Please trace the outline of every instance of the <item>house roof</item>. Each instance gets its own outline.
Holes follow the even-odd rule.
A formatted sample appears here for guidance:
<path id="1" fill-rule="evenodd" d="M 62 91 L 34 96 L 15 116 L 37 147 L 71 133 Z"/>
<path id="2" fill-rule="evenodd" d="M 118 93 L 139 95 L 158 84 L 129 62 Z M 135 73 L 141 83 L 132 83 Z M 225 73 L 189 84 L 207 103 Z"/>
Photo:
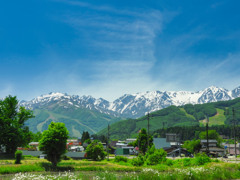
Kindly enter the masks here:
<path id="1" fill-rule="evenodd" d="M 68 152 L 67 151 L 66 156 L 68 156 L 72 158 L 84 158 L 85 152 Z"/>
<path id="2" fill-rule="evenodd" d="M 209 139 L 208 142 L 211 143 L 217 143 L 217 140 L 213 139 Z M 201 140 L 201 143 L 207 143 L 207 141 L 208 140 L 205 139 Z"/>
<path id="3" fill-rule="evenodd" d="M 224 148 L 214 147 L 209 147 L 209 151 L 218 152 L 224 152 Z M 206 152 L 206 148 L 201 148 L 200 151 L 205 152 Z"/>
<path id="4" fill-rule="evenodd" d="M 130 138 L 126 139 L 126 141 L 136 141 L 138 139 L 134 138 Z"/>
<path id="5" fill-rule="evenodd" d="M 37 145 L 38 147 L 39 143 L 40 142 L 30 142 L 29 145 Z"/>
<path id="6" fill-rule="evenodd" d="M 156 149 L 160 149 L 166 147 L 171 147 L 171 144 L 168 142 L 166 142 L 166 138 L 153 138 L 153 144 L 154 144 Z"/>
<path id="7" fill-rule="evenodd" d="M 66 156 L 68 156 L 72 158 L 84 158 L 85 152 L 68 152 L 67 151 Z M 21 151 L 23 152 L 23 156 L 24 155 L 39 156 L 43 154 L 43 151 Z"/>

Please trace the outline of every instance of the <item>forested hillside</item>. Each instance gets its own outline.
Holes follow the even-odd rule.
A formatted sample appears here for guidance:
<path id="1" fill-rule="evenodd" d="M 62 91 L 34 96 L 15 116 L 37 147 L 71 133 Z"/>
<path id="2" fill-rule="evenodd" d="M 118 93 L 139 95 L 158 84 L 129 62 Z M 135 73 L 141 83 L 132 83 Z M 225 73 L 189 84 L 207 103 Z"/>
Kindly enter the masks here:
<path id="1" fill-rule="evenodd" d="M 49 124 L 53 121 L 54 122 L 61 122 L 65 123 L 71 137 L 81 137 L 81 135 L 83 131 L 87 131 L 91 134 L 94 134 L 108 125 L 108 123 L 116 122 L 117 121 L 121 119 L 102 113 L 84 108 L 66 108 L 65 106 L 61 106 L 58 104 L 52 104 L 50 109 L 49 107 L 44 108 L 34 109 L 34 113 L 35 117 L 30 119 L 26 122 L 26 125 L 29 126 L 30 130 L 35 133 L 39 131 L 41 132 L 47 129 Z"/>
<path id="2" fill-rule="evenodd" d="M 175 106 L 171 106 L 167 108 L 151 113 L 150 114 L 150 132 L 152 133 L 157 130 L 160 129 L 172 127 L 197 126 L 196 127 L 200 126 L 204 126 L 206 122 L 206 117 L 209 117 L 209 126 L 220 125 L 229 125 L 233 123 L 233 113 L 232 109 L 234 108 L 235 112 L 234 120 L 235 119 L 237 125 L 240 120 L 240 98 L 228 101 L 223 101 L 212 103 L 203 104 L 199 105 L 200 104 L 194 105 L 189 104 L 182 106 L 177 107 Z M 111 139 L 122 139 L 130 137 L 136 137 L 138 131 L 142 128 L 147 128 L 147 115 L 137 119 L 129 119 L 117 122 L 111 125 L 110 130 L 110 135 Z M 106 128 L 98 133 L 100 135 L 106 134 Z"/>

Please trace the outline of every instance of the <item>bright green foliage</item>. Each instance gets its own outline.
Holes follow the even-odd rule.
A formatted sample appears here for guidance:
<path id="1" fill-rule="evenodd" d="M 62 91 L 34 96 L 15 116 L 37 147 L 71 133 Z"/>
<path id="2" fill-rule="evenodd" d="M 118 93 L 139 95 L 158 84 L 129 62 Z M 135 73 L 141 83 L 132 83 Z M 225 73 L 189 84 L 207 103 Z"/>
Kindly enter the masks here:
<path id="1" fill-rule="evenodd" d="M 121 162 L 119 161 L 127 162 L 128 160 L 128 158 L 123 156 L 116 156 L 114 160 L 116 162 Z"/>
<path id="2" fill-rule="evenodd" d="M 145 155 L 145 159 L 147 159 L 150 155 L 154 154 L 154 153 L 156 149 L 154 143 L 148 150 Z"/>
<path id="3" fill-rule="evenodd" d="M 47 154 L 47 159 L 51 162 L 53 166 L 56 166 L 59 161 L 60 163 L 61 157 L 66 151 L 66 145 L 68 137 L 68 131 L 64 123 L 55 123 L 53 122 L 49 125 L 48 130 L 45 130 L 42 135 L 42 139 L 40 140 L 40 144 L 39 146 L 40 150 L 44 151 L 44 154 Z"/>
<path id="4" fill-rule="evenodd" d="M 190 152 L 192 153 L 199 152 L 200 148 L 201 150 L 201 145 L 200 140 L 197 140 L 193 139 L 192 141 L 188 140 L 184 142 L 183 147 L 184 148 L 185 148 Z"/>
<path id="5" fill-rule="evenodd" d="M 188 167 L 186 166 L 191 166 L 191 159 L 189 158 L 184 158 L 183 161 L 183 166 Z"/>
<path id="6" fill-rule="evenodd" d="M 146 160 L 148 166 L 149 165 L 156 165 L 162 163 L 166 161 L 167 152 L 162 149 L 155 149 L 154 153 L 149 155 Z"/>
<path id="7" fill-rule="evenodd" d="M 131 164 L 134 166 L 142 166 L 144 163 L 144 156 L 140 155 L 136 156 L 138 157 L 132 159 Z"/>
<path id="8" fill-rule="evenodd" d="M 15 95 L 14 97 L 13 97 L 9 95 L 9 96 L 4 99 L 5 100 L 0 100 L 0 145 L 6 147 L 6 152 L 12 154 L 16 151 L 17 147 L 24 146 L 25 146 L 30 142 L 31 138 L 31 134 L 27 126 L 25 126 L 25 122 L 30 118 L 34 117 L 33 114 L 31 110 L 27 110 L 23 107 L 18 107 L 18 101 Z"/>
<path id="9" fill-rule="evenodd" d="M 16 151 L 15 154 L 15 164 L 21 164 L 22 155 L 22 151 Z"/>
<path id="10" fill-rule="evenodd" d="M 166 159 L 165 165 L 166 164 L 168 166 L 172 166 L 174 164 L 174 160 L 170 159 Z"/>
<path id="11" fill-rule="evenodd" d="M 40 132 L 36 132 L 38 133 L 32 133 L 32 141 L 35 142 L 39 142 L 42 137 L 42 133 Z"/>
<path id="12" fill-rule="evenodd" d="M 220 146 L 222 141 L 222 139 L 216 131 L 217 130 L 208 130 L 208 139 L 213 139 L 217 140 L 217 145 Z M 206 139 L 207 137 L 207 132 L 205 131 L 203 132 L 201 132 L 199 136 L 200 139 Z"/>
<path id="13" fill-rule="evenodd" d="M 143 128 L 139 133 L 137 139 L 137 145 L 139 148 L 140 152 L 144 154 L 144 156 L 146 152 L 148 147 L 148 137 L 147 132 L 145 128 Z M 153 139 L 152 136 L 149 135 L 149 147 L 151 147 L 153 143 Z"/>
<path id="14" fill-rule="evenodd" d="M 88 139 L 83 142 L 89 144 L 92 142 L 90 141 L 92 140 Z"/>
<path id="15" fill-rule="evenodd" d="M 199 153 L 195 155 L 194 161 L 194 165 L 203 165 L 209 162 L 211 162 L 211 159 L 204 153 Z"/>
<path id="16" fill-rule="evenodd" d="M 100 143 L 100 142 L 96 140 L 94 141 L 90 144 L 88 145 L 86 149 L 87 157 L 95 161 L 98 160 L 103 160 L 105 158 L 107 154 L 104 150 L 102 143 Z"/>

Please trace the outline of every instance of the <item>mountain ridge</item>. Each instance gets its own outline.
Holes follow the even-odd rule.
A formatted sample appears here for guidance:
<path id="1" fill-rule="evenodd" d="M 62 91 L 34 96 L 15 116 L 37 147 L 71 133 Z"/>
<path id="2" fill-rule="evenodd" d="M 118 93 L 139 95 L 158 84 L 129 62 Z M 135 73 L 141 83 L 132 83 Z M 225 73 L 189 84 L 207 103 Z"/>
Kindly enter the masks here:
<path id="1" fill-rule="evenodd" d="M 179 106 L 187 104 L 202 104 L 212 102 L 231 100 L 240 97 L 240 86 L 230 91 L 224 88 L 220 88 L 215 86 L 211 86 L 203 90 L 195 92 L 189 91 L 150 91 L 138 93 L 130 94 L 125 94 L 112 102 L 110 102 L 102 98 L 97 99 L 91 96 L 87 96 L 69 95 L 66 93 L 52 92 L 48 94 L 42 95 L 29 101 L 21 101 L 20 105 L 25 107 L 29 109 L 41 108 L 54 102 L 58 104 L 62 104 L 63 107 L 68 108 L 74 107 L 75 108 L 86 108 L 113 116 L 117 117 L 130 118 L 136 118 L 140 117 L 144 115 L 148 112 L 153 112 L 167 107 L 172 105 Z"/>

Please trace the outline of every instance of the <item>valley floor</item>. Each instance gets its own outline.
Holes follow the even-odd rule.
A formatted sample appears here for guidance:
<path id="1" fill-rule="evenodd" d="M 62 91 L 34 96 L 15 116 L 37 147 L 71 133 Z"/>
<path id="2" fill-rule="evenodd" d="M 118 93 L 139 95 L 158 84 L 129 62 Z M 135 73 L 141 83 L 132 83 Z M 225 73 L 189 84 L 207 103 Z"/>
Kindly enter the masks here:
<path id="1" fill-rule="evenodd" d="M 188 163 L 194 158 L 184 158 L 171 160 L 171 163 L 160 164 L 152 166 L 144 165 L 140 167 L 134 167 L 130 162 L 114 162 L 114 160 L 95 161 L 83 160 L 64 160 L 59 163 L 57 168 L 53 169 L 48 161 L 35 158 L 30 158 L 22 160 L 22 164 L 16 165 L 14 164 L 14 160 L 0 160 L 0 179 L 14 179 L 18 180 L 27 179 L 106 179 L 175 179 L 240 179 L 240 159 L 221 159 L 219 160 L 213 159 L 212 162 L 206 163 L 204 165 L 192 166 Z"/>

